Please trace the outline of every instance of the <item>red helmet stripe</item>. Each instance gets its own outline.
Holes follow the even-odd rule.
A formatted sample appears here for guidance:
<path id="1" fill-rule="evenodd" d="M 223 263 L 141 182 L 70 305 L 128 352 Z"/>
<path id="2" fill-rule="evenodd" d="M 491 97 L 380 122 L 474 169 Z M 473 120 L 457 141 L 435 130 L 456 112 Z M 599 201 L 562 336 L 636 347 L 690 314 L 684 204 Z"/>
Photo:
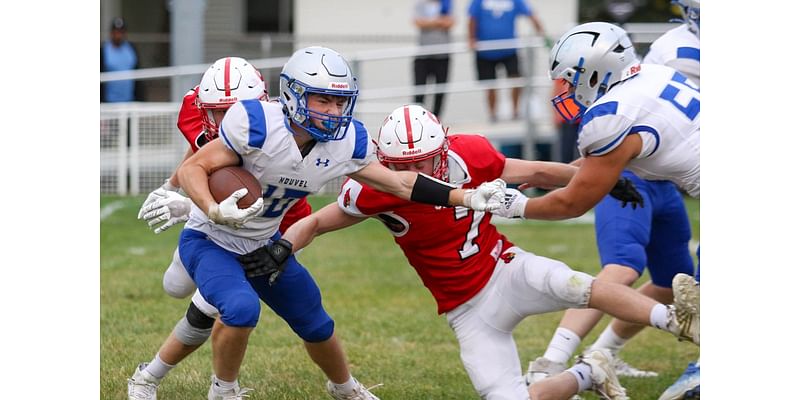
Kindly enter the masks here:
<path id="1" fill-rule="evenodd" d="M 224 76 L 224 82 L 225 94 L 226 98 L 231 96 L 230 77 L 230 70 L 231 58 L 229 57 L 225 59 Z"/>
<path id="2" fill-rule="evenodd" d="M 411 126 L 410 115 L 410 111 L 408 106 L 404 106 L 404 113 L 405 125 L 407 133 L 407 137 L 409 149 L 413 149 L 414 148 L 412 128 Z"/>

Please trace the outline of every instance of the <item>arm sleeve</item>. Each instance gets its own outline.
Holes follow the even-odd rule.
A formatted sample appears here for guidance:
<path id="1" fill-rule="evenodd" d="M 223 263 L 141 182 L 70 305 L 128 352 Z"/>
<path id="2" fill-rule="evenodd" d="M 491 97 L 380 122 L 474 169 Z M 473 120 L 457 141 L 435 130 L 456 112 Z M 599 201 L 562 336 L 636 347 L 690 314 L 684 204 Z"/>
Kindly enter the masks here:
<path id="1" fill-rule="evenodd" d="M 356 181 L 351 179 L 347 179 L 342 186 L 337 202 L 340 208 L 346 213 L 352 216 L 359 217 L 368 217 L 383 212 L 392 210 L 403 204 L 405 201 L 392 195 L 377 191 L 368 186 L 365 186 Z"/>
<path id="2" fill-rule="evenodd" d="M 267 133 L 266 117 L 263 108 L 258 100 L 244 100 L 237 103 L 230 107 L 226 113 L 221 123 L 220 136 L 226 146 L 241 156 L 246 155 L 261 148 L 265 142 Z"/>
<path id="3" fill-rule="evenodd" d="M 629 132 L 633 122 L 631 119 L 617 113 L 617 102 L 611 102 L 592 107 L 584 116 L 579 129 L 578 146 L 581 156 L 585 157 L 590 156 L 601 156 L 611 151 L 621 144 L 624 138 Z"/>

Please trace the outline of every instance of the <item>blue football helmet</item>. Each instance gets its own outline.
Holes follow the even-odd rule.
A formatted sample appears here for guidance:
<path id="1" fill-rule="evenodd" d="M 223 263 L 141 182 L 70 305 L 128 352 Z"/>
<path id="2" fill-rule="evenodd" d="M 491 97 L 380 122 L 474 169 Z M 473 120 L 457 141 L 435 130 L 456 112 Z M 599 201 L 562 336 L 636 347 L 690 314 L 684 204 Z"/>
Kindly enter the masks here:
<path id="1" fill-rule="evenodd" d="M 316 46 L 301 49 L 295 52 L 283 67 L 279 80 L 280 100 L 283 106 L 284 113 L 289 120 L 304 128 L 317 141 L 324 142 L 343 139 L 351 120 L 358 93 L 356 80 L 346 60 L 338 53 L 328 48 Z M 308 94 L 317 94 L 339 96 L 347 99 L 342 115 L 335 115 L 308 109 Z M 322 128 L 313 124 L 312 118 L 322 122 Z"/>
<path id="2" fill-rule="evenodd" d="M 700 0 L 673 0 L 672 3 L 678 5 L 680 8 L 684 23 L 688 25 L 690 31 L 699 37 L 700 35 Z"/>

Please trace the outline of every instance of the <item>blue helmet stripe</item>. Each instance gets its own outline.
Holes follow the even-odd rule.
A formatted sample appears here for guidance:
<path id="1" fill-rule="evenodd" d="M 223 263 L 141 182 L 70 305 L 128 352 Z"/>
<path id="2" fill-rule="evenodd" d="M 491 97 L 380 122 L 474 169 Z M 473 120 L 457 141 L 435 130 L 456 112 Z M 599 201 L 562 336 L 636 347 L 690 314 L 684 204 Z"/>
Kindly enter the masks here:
<path id="1" fill-rule="evenodd" d="M 355 138 L 355 143 L 352 155 L 352 159 L 364 159 L 366 156 L 368 145 L 369 136 L 367 130 L 361 122 L 356 120 L 352 120 L 355 130 L 356 137 Z"/>
<path id="2" fill-rule="evenodd" d="M 248 145 L 255 148 L 261 148 L 265 143 L 267 136 L 267 127 L 265 114 L 260 102 L 257 98 L 240 101 L 246 110 L 248 116 L 249 130 Z"/>
<path id="3" fill-rule="evenodd" d="M 691 47 L 679 47 L 677 50 L 677 58 L 691 59 L 695 60 L 699 62 L 700 60 L 700 49 Z"/>

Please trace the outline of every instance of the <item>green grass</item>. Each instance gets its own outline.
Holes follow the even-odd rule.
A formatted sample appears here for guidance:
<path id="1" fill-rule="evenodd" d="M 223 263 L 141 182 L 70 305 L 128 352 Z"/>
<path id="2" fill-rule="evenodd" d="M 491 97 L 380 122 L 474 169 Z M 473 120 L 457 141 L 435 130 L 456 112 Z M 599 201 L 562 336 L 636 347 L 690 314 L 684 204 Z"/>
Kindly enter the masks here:
<path id="1" fill-rule="evenodd" d="M 383 399 L 478 399 L 460 362 L 456 341 L 444 318 L 437 315 L 435 302 L 382 225 L 371 220 L 353 227 L 320 237 L 300 255 L 300 259 L 315 277 L 322 291 L 325 307 L 336 321 L 336 333 L 343 341 L 355 376 L 368 386 L 381 382 L 385 385 L 374 392 Z M 162 275 L 171 259 L 179 233 L 177 227 L 155 236 L 136 215 L 143 197 L 101 197 L 101 208 L 112 204 L 121 207 L 101 222 L 101 399 L 126 399 L 126 381 L 138 363 L 150 360 L 188 305 L 188 300 L 176 300 L 166 295 L 161 288 Z M 255 388 L 252 399 L 325 399 L 324 376 L 308 358 L 299 339 L 271 310 L 264 306 L 259 326 L 251 336 L 240 379 L 244 386 Z M 597 274 L 599 268 L 592 225 L 526 221 L 512 225 L 502 225 L 498 228 L 518 245 L 537 254 L 561 260 L 575 269 Z M 698 347 L 678 342 L 664 332 L 647 329 L 625 347 L 622 356 L 634 366 L 659 371 L 660 377 L 639 379 L 623 378 L 622 382 L 634 399 L 654 399 L 681 374 L 687 363 L 699 355 Z M 204 398 L 212 371 L 210 345 L 205 345 L 171 372 L 159 388 L 159 399 Z M 524 371 L 528 361 L 543 353 L 563 313 L 527 317 L 514 332 Z M 694 237 L 699 238 L 699 202 L 687 199 Z M 607 316 L 583 343 L 591 343 L 609 320 Z M 331 201 L 332 197 L 315 197 L 311 199 L 314 210 Z M 583 399 L 596 399 L 588 393 Z"/>

